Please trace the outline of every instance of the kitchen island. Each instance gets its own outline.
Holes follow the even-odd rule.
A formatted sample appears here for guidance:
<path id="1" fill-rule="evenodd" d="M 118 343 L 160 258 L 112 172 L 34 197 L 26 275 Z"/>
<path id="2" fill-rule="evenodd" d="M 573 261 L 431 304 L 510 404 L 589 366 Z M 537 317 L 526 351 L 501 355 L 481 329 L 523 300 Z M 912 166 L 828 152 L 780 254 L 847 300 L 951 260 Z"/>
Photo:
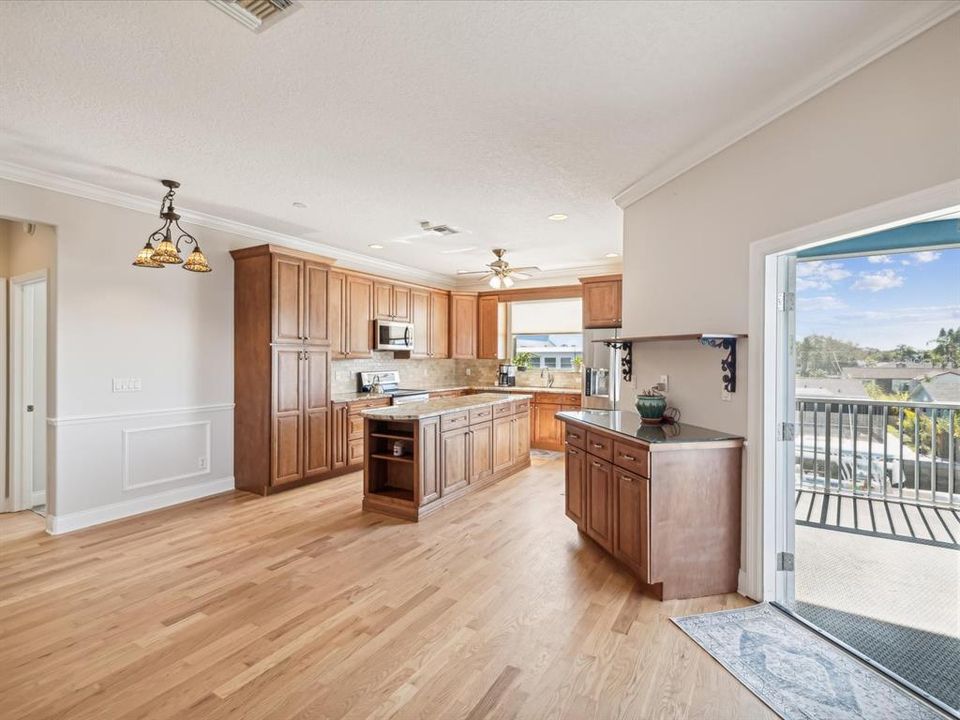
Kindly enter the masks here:
<path id="1" fill-rule="evenodd" d="M 531 395 L 481 393 L 459 397 L 446 397 L 425 401 L 364 410 L 364 509 L 415 521 L 457 499 L 528 467 L 530 463 L 529 411 Z"/>
<path id="2" fill-rule="evenodd" d="M 740 554 L 741 460 L 743 439 L 736 435 L 686 424 L 654 426 L 642 423 L 636 413 L 617 411 L 558 412 L 557 417 L 564 422 L 566 513 L 583 533 L 623 564 L 661 600 L 706 596 L 737 591 Z"/>

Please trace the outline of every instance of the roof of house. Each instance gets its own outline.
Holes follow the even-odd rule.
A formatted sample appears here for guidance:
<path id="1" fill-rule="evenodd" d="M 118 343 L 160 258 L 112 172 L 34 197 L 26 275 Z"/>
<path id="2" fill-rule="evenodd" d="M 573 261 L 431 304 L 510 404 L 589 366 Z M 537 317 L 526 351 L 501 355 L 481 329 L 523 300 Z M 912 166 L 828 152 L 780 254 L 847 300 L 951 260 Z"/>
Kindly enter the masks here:
<path id="1" fill-rule="evenodd" d="M 795 383 L 795 391 L 797 396 L 806 397 L 837 397 L 861 399 L 870 399 L 862 380 L 847 378 L 815 378 L 797 377 Z"/>
<path id="2" fill-rule="evenodd" d="M 929 366 L 911 366 L 867 367 L 852 366 L 841 368 L 841 373 L 844 378 L 869 379 L 873 380 L 880 379 L 914 379 L 929 374 L 933 368 Z"/>
<path id="3" fill-rule="evenodd" d="M 918 387 L 911 393 L 911 397 L 923 393 L 933 402 L 953 403 L 960 404 L 960 370 L 948 370 L 940 373 L 930 379 L 922 381 Z"/>

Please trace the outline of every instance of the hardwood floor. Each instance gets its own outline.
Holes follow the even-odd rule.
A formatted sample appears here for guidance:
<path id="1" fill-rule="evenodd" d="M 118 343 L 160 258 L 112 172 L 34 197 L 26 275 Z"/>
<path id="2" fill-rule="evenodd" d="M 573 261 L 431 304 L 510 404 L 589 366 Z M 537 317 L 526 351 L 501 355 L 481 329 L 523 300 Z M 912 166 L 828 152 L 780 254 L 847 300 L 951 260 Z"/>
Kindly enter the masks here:
<path id="1" fill-rule="evenodd" d="M 57 538 L 42 533 L 42 520 L 30 513 L 0 517 L 0 717 L 131 720 L 135 718 L 444 718 L 773 718 L 773 714 L 671 623 L 668 617 L 749 604 L 737 595 L 661 603 L 635 592 L 630 575 L 580 534 L 563 513 L 562 461 L 535 459 L 532 467 L 415 524 L 360 511 L 362 478 L 358 473 L 265 498 L 241 493 L 224 495 Z"/>

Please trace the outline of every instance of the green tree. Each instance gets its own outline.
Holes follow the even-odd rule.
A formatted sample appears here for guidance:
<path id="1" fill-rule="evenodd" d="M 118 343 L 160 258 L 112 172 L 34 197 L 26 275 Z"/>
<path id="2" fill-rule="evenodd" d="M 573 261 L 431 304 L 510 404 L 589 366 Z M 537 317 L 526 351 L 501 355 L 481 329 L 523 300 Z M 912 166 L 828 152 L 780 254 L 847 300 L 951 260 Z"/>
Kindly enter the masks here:
<path id="1" fill-rule="evenodd" d="M 942 368 L 957 367 L 960 363 L 960 327 L 951 329 L 941 328 L 937 338 L 928 342 L 934 346 L 930 353 L 931 358 L 934 363 Z"/>

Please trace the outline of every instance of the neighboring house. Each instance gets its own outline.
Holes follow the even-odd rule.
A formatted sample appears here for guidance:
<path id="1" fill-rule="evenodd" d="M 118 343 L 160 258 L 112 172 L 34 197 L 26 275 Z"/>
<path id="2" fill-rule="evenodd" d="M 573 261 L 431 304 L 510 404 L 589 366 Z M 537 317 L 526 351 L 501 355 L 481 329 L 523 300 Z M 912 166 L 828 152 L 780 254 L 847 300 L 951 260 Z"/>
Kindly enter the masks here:
<path id="1" fill-rule="evenodd" d="M 866 400 L 871 398 L 866 389 L 866 383 L 862 380 L 847 378 L 815 378 L 797 377 L 795 383 L 795 392 L 798 397 L 805 397 L 827 398 L 834 397 Z"/>
<path id="2" fill-rule="evenodd" d="M 886 393 L 895 394 L 903 392 L 910 393 L 916 388 L 923 376 L 929 373 L 931 369 L 930 364 L 912 364 L 908 365 L 898 364 L 897 365 L 864 367 L 852 366 L 841 368 L 841 377 L 875 383 L 879 389 Z"/>
<path id="3" fill-rule="evenodd" d="M 910 394 L 910 400 L 917 402 L 932 402 L 956 404 L 960 405 L 960 370 L 948 370 L 922 379 Z"/>

